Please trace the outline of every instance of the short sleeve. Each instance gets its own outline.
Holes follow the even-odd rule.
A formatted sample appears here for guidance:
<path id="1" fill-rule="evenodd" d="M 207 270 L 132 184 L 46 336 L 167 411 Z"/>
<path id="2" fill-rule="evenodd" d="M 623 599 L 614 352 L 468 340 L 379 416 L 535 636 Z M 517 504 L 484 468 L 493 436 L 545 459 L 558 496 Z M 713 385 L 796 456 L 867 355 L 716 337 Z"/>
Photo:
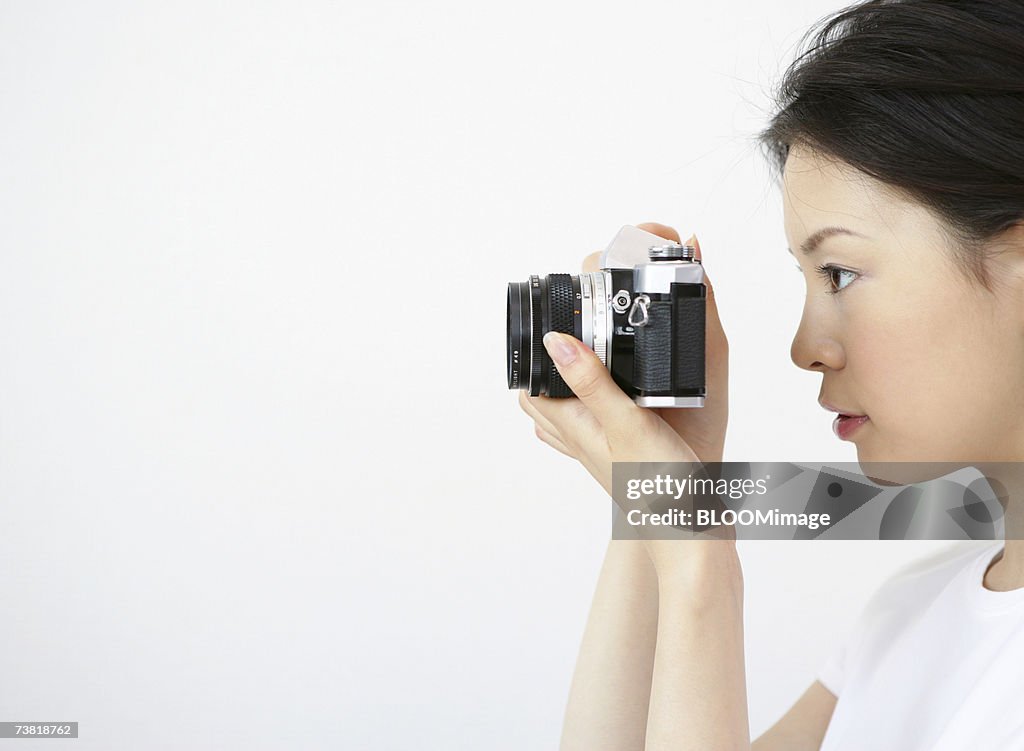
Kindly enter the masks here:
<path id="1" fill-rule="evenodd" d="M 877 589 L 863 606 L 839 644 L 835 646 L 817 672 L 816 677 L 828 690 L 838 697 L 858 670 L 868 662 L 877 658 L 880 649 L 892 642 L 899 630 L 907 624 L 909 613 L 922 611 L 954 574 L 978 555 L 977 548 L 953 546 L 925 558 L 916 560 L 896 571 Z M 985 555 L 992 556 L 986 548 Z"/>
<path id="2" fill-rule="evenodd" d="M 878 619 L 887 590 L 892 586 L 894 580 L 891 579 L 876 590 L 851 622 L 847 621 L 847 632 L 837 631 L 842 637 L 840 642 L 835 646 L 817 672 L 816 677 L 831 693 L 838 697 L 846 684 L 858 658 L 859 648 L 866 633 L 877 629 Z"/>
<path id="3" fill-rule="evenodd" d="M 897 622 L 904 620 L 905 605 L 909 601 L 906 595 L 900 595 L 902 582 L 907 580 L 906 572 L 898 572 L 882 584 L 869 598 L 849 625 L 845 634 L 817 671 L 816 677 L 829 691 L 838 697 L 847 683 L 858 662 L 864 658 L 863 645 L 871 642 L 870 637 L 878 634 L 880 629 L 895 616 Z"/>
<path id="4" fill-rule="evenodd" d="M 847 671 L 846 663 L 850 636 L 848 636 L 827 658 L 818 671 L 816 677 L 832 694 L 839 697 Z"/>

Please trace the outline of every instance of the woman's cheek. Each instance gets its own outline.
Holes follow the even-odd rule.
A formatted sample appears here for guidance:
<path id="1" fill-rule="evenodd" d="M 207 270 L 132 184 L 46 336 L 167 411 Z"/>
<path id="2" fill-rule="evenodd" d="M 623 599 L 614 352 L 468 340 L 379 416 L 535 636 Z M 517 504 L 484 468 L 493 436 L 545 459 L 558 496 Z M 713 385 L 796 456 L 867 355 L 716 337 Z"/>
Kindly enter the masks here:
<path id="1" fill-rule="evenodd" d="M 887 325 L 879 318 L 860 327 L 847 346 L 847 377 L 839 377 L 835 385 L 838 399 L 846 399 L 849 404 L 865 412 L 873 422 L 873 431 L 878 438 L 887 438 L 895 445 L 925 438 L 933 428 L 927 423 L 934 406 L 931 400 L 939 383 L 926 384 L 938 371 L 930 361 L 928 348 L 918 337 L 916 332 L 905 327 Z"/>

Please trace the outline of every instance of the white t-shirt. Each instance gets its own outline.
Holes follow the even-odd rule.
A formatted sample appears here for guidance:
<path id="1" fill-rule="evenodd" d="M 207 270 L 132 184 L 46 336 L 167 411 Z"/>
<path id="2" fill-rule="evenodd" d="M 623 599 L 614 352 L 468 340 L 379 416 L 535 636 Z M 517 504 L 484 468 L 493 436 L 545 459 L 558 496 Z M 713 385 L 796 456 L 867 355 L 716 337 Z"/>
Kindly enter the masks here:
<path id="1" fill-rule="evenodd" d="M 888 580 L 872 597 L 859 616 L 845 642 L 832 654 L 820 670 L 817 679 L 839 698 L 820 751 L 988 751 L 1024 750 L 1024 588 L 999 593 L 982 587 L 984 572 L 1004 547 L 1001 541 L 957 547 L 914 565 Z"/>

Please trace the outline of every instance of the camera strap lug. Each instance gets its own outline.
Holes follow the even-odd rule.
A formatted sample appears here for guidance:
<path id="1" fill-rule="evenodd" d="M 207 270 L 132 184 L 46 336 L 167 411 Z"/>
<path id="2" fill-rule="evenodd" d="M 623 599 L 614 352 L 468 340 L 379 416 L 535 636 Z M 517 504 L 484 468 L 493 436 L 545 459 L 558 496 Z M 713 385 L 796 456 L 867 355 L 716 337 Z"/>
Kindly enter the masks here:
<path id="1" fill-rule="evenodd" d="M 627 320 L 630 325 L 637 328 L 641 328 L 647 325 L 649 321 L 648 309 L 650 302 L 650 298 L 645 294 L 639 294 L 634 299 Z"/>

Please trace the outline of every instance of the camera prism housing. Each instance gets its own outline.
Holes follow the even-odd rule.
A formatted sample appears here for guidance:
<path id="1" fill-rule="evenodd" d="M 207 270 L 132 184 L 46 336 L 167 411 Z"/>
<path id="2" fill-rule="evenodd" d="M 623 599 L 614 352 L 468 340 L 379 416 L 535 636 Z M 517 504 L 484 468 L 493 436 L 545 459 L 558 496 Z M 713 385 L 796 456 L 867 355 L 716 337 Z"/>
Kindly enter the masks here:
<path id="1" fill-rule="evenodd" d="M 620 231 L 601 257 L 601 271 L 572 274 L 531 275 L 526 282 L 509 282 L 507 312 L 507 358 L 508 388 L 527 390 L 531 396 L 568 397 L 574 396 L 543 347 L 542 338 L 549 330 L 573 335 L 595 352 L 621 389 L 643 407 L 703 407 L 706 394 L 705 357 L 706 291 L 703 268 L 692 247 L 676 243 L 628 225 Z"/>

